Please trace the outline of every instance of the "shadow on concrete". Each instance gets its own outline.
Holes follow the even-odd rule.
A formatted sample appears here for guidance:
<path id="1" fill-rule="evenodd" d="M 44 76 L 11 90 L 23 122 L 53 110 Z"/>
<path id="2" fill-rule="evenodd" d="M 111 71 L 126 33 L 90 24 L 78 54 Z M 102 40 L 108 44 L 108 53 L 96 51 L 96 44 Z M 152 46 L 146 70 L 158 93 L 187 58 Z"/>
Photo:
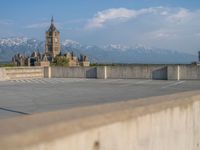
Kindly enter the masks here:
<path id="1" fill-rule="evenodd" d="M 0 107 L 0 110 L 2 110 L 6 111 L 20 114 L 25 115 L 29 115 L 31 114 L 19 111 L 6 108 Z"/>
<path id="2" fill-rule="evenodd" d="M 97 69 L 95 68 L 88 68 L 88 70 L 86 70 L 86 78 L 97 78 Z"/>
<path id="3" fill-rule="evenodd" d="M 168 78 L 167 66 L 165 67 L 164 67 L 157 69 L 152 72 L 152 79 L 155 80 L 167 80 Z"/>

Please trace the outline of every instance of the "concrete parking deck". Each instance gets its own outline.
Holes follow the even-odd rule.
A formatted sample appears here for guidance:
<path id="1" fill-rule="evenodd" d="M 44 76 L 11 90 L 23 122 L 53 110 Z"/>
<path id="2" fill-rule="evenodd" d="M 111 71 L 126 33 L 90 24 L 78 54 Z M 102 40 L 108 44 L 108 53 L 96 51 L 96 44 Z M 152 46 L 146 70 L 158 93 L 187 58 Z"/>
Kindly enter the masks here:
<path id="1" fill-rule="evenodd" d="M 52 79 L 34 79 L 2 81 L 0 83 L 0 119 L 32 114 L 36 113 L 62 109 L 68 109 L 74 107 L 93 105 L 121 101 L 126 101 L 131 99 L 135 99 L 148 97 L 155 96 L 166 95 L 174 93 L 189 91 L 198 90 L 200 89 L 200 81 L 170 81 L 136 80 L 131 79 L 129 80 L 116 79 L 110 80 L 83 79 L 74 79 L 54 78 Z"/>

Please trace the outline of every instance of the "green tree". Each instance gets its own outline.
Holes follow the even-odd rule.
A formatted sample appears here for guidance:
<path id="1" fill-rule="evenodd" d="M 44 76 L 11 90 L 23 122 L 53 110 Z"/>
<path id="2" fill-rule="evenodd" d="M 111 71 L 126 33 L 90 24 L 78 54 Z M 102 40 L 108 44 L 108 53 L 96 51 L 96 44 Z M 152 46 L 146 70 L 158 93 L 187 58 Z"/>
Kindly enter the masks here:
<path id="1" fill-rule="evenodd" d="M 66 57 L 62 56 L 56 56 L 51 64 L 53 66 L 69 66 L 69 61 Z"/>

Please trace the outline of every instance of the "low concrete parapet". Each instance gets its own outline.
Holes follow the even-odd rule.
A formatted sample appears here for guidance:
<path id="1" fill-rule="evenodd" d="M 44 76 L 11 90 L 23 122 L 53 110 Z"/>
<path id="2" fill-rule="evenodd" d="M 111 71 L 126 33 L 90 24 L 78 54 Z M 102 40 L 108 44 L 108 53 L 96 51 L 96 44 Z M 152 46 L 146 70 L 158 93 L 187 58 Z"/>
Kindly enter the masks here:
<path id="1" fill-rule="evenodd" d="M 126 66 L 107 66 L 106 71 L 106 75 L 108 79 L 150 79 L 163 80 L 167 80 L 167 66 L 163 65 L 132 65 L 128 66 L 124 65 Z"/>
<path id="2" fill-rule="evenodd" d="M 176 64 L 178 65 L 140 65 L 120 66 L 107 66 L 105 70 L 105 67 L 97 67 L 97 78 L 108 79 L 141 79 L 160 80 L 200 80 L 200 66 L 196 65 L 180 65 Z"/>
<path id="3" fill-rule="evenodd" d="M 42 67 L 5 67 L 7 68 L 2 68 L 4 71 L 4 78 L 9 80 L 18 79 L 22 79 L 37 78 L 44 78 L 44 68 Z"/>
<path id="4" fill-rule="evenodd" d="M 44 78 L 51 78 L 51 67 L 44 67 Z"/>
<path id="5" fill-rule="evenodd" d="M 11 119 L 1 120 L 0 123 L 0 145 L 2 150 L 47 150 L 97 150 L 161 150 L 199 150 L 200 146 L 200 91 L 181 93 L 171 95 L 154 97 L 136 100 L 132 100 L 125 102 L 120 102 L 108 104 L 86 107 L 72 109 L 38 114 Z"/>
<path id="6" fill-rule="evenodd" d="M 196 65 L 179 65 L 179 75 L 181 80 L 199 80 L 200 78 L 200 66 Z"/>
<path id="7" fill-rule="evenodd" d="M 200 80 L 200 66 L 196 65 L 130 65 L 124 66 L 108 66 L 86 67 L 16 67 L 0 68 L 0 80 L 16 79 L 35 78 L 86 78 L 109 79 L 136 79 L 159 80 Z"/>
<path id="8" fill-rule="evenodd" d="M 97 76 L 97 74 L 96 67 L 51 67 L 51 77 L 54 78 L 96 78 Z"/>
<path id="9" fill-rule="evenodd" d="M 168 80 L 200 80 L 200 66 L 191 64 L 192 65 L 169 65 L 168 68 Z"/>
<path id="10" fill-rule="evenodd" d="M 6 80 L 7 78 L 5 70 L 5 68 L 0 68 L 0 81 Z"/>

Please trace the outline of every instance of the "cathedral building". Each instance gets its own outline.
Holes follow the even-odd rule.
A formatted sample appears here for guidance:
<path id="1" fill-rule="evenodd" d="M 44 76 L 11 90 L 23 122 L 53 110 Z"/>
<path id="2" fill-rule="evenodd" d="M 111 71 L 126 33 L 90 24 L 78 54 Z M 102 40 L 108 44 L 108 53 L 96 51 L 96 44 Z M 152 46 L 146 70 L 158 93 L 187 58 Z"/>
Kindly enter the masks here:
<path id="1" fill-rule="evenodd" d="M 63 57 L 67 59 L 69 67 L 84 66 L 90 66 L 90 63 L 87 57 L 87 56 L 82 55 L 81 54 L 79 58 L 76 57 L 73 52 L 69 52 L 61 56 L 61 50 L 60 37 L 60 33 L 56 28 L 55 26 L 53 17 L 52 16 L 51 23 L 51 24 L 49 28 L 46 32 L 45 49 L 44 53 L 42 55 L 38 50 L 37 52 L 35 51 L 29 56 L 27 57 L 24 53 L 24 55 L 19 54 L 19 53 L 15 55 L 14 56 L 12 59 L 13 64 L 16 66 L 50 66 L 50 63 L 53 62 L 54 58 L 57 57 Z"/>
<path id="2" fill-rule="evenodd" d="M 60 49 L 60 33 L 56 28 L 54 24 L 54 21 L 52 16 L 51 23 L 50 27 L 46 33 L 45 52 L 47 55 L 53 58 L 60 54 L 61 50 Z"/>

